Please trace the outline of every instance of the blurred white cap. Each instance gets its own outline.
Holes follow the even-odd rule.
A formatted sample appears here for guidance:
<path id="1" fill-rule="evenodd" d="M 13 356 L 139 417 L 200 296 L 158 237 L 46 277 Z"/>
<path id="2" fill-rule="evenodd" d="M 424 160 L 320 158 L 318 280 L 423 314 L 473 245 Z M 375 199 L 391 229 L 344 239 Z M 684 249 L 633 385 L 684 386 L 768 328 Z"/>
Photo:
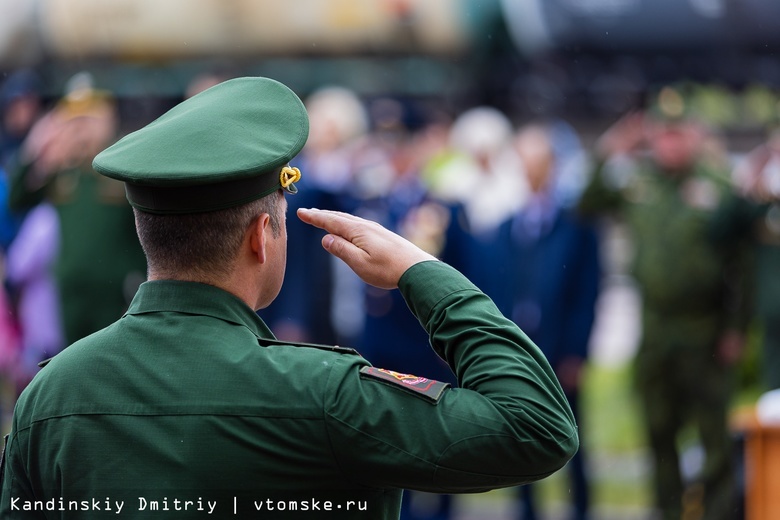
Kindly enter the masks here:
<path id="1" fill-rule="evenodd" d="M 367 111 L 360 99 L 354 92 L 344 87 L 328 86 L 317 90 L 308 97 L 305 104 L 310 118 L 312 132 L 316 132 L 320 128 L 326 128 L 330 131 L 334 130 L 338 133 L 337 140 L 343 144 L 368 133 L 369 123 Z"/>
<path id="2" fill-rule="evenodd" d="M 454 122 L 450 134 L 450 144 L 457 150 L 476 156 L 491 156 L 497 154 L 509 143 L 513 133 L 512 125 L 508 118 L 500 111 L 494 108 L 484 106 L 470 109 L 462 113 Z"/>

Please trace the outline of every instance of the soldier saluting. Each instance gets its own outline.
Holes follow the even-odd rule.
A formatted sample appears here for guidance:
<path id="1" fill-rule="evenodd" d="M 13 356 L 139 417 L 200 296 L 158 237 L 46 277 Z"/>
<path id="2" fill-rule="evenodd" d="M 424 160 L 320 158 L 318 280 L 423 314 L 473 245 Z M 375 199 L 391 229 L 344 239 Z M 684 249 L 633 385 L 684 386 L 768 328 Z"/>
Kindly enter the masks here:
<path id="1" fill-rule="evenodd" d="M 138 497 L 217 501 L 216 510 L 239 509 L 270 498 L 274 506 L 327 501 L 332 510 L 301 512 L 307 517 L 398 519 L 402 488 L 439 492 L 473 492 L 536 481 L 561 468 L 578 448 L 577 428 L 563 393 L 543 354 L 513 323 L 502 316 L 488 298 L 458 272 L 379 225 L 347 214 L 311 209 L 299 210 L 298 218 L 326 231 L 321 245 L 352 268 L 365 282 L 384 288 L 398 288 L 430 336 L 431 344 L 457 374 L 461 389 L 422 377 L 412 378 L 373 366 L 349 348 L 280 343 L 254 311 L 272 303 L 284 280 L 286 256 L 285 194 L 294 192 L 300 171 L 289 165 L 306 141 L 309 120 L 300 99 L 283 84 L 264 78 L 237 78 L 217 85 L 179 104 L 155 121 L 104 150 L 93 162 L 98 173 L 124 181 L 150 271 L 127 312 L 119 321 L 65 349 L 42 369 L 18 401 L 6 450 L 0 517 L 10 517 L 9 500 L 84 500 L 93 496 L 138 503 Z M 366 507 L 345 509 L 349 502 Z"/>

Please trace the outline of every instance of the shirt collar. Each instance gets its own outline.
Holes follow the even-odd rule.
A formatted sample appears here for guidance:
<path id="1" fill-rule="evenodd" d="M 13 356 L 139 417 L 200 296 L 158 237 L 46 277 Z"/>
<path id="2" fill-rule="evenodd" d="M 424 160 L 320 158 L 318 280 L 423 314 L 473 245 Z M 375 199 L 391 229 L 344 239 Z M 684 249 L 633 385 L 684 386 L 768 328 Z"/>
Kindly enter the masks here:
<path id="1" fill-rule="evenodd" d="M 238 297 L 222 289 L 209 285 L 195 282 L 167 280 L 146 281 L 141 284 L 125 315 L 135 315 L 156 312 L 177 312 L 211 316 L 234 324 L 247 326 L 257 338 L 275 339 L 273 333 L 258 315 Z"/>

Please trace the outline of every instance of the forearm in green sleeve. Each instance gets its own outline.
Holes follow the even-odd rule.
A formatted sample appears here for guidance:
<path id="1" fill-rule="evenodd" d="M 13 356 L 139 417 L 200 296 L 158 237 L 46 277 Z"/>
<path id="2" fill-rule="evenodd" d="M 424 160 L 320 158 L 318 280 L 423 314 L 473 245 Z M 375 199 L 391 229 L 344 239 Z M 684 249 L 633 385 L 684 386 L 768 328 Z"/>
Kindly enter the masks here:
<path id="1" fill-rule="evenodd" d="M 514 434 L 524 442 L 537 442 L 548 446 L 550 458 L 561 457 L 556 461 L 547 461 L 553 466 L 558 463 L 562 466 L 571 457 L 578 447 L 576 424 L 570 408 L 551 367 L 539 348 L 511 321 L 501 315 L 491 300 L 459 273 L 444 263 L 425 262 L 412 267 L 404 276 L 399 286 L 411 308 L 429 334 L 433 348 L 450 366 L 457 376 L 461 388 L 477 392 L 492 403 L 514 430 Z"/>

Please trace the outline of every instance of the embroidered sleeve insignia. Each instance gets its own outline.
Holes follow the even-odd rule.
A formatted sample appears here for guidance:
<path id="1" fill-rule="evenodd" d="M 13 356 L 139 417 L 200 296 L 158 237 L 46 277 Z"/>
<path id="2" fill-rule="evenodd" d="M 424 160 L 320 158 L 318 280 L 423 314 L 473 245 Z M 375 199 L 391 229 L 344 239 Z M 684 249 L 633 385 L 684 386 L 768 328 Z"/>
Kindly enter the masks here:
<path id="1" fill-rule="evenodd" d="M 370 366 L 366 366 L 360 369 L 361 376 L 399 387 L 414 394 L 434 403 L 438 402 L 446 389 L 450 387 L 449 383 L 442 382 L 422 377 L 397 372 Z"/>

